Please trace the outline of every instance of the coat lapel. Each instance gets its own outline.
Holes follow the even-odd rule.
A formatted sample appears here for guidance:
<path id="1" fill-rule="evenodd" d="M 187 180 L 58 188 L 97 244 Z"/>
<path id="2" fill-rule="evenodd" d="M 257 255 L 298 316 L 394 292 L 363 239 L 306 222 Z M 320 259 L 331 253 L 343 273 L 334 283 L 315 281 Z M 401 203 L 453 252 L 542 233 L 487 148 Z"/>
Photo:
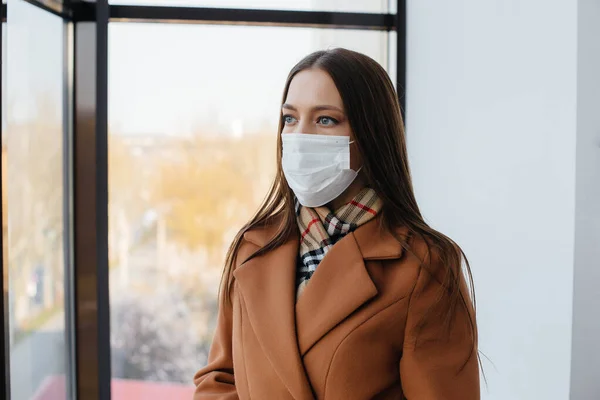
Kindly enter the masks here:
<path id="1" fill-rule="evenodd" d="M 378 294 L 378 290 L 371 278 L 364 262 L 370 260 L 400 258 L 403 252 L 402 245 L 386 230 L 381 227 L 380 218 L 375 218 L 345 237 L 333 246 L 321 262 L 297 301 L 296 308 L 296 323 L 300 353 L 303 357 L 310 348 L 332 329 L 365 303 L 373 298 Z M 404 236 L 407 230 L 401 230 L 400 236 Z"/>
<path id="2" fill-rule="evenodd" d="M 371 260 L 400 258 L 404 252 L 402 246 L 390 232 L 382 228 L 379 217 L 366 223 L 334 245 L 321 262 L 296 303 L 296 275 L 299 246 L 298 237 L 294 236 L 278 248 L 245 262 L 233 272 L 246 306 L 250 323 L 267 357 L 294 399 L 314 399 L 301 357 L 320 339 L 365 303 L 377 296 L 378 290 L 370 276 L 365 263 Z M 266 245 L 274 235 L 274 228 L 247 232 L 244 238 L 260 248 Z M 408 229 L 400 229 L 397 236 L 406 239 Z"/>
<path id="3" fill-rule="evenodd" d="M 294 314 L 296 263 L 298 248 L 298 238 L 294 237 L 287 241 L 284 245 L 261 256 L 251 259 L 235 270 L 234 275 L 246 305 L 250 323 L 267 357 L 294 399 L 301 400 L 313 398 L 312 390 L 309 383 L 299 354 Z M 260 246 L 266 244 L 268 233 L 253 232 L 246 234 L 246 239 Z"/>

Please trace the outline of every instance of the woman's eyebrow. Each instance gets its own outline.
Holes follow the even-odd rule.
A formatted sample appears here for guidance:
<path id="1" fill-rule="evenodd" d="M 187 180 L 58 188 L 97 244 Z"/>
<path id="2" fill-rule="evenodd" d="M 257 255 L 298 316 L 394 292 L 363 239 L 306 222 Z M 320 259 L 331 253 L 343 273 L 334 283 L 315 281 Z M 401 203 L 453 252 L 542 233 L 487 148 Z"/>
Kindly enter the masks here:
<path id="1" fill-rule="evenodd" d="M 320 105 L 312 108 L 313 111 L 330 110 L 339 111 L 337 112 L 343 113 L 343 110 L 338 107 L 331 105 Z"/>
<path id="2" fill-rule="evenodd" d="M 311 111 L 332 110 L 344 113 L 344 111 L 338 107 L 331 105 L 319 105 L 311 108 Z M 290 104 L 284 103 L 282 106 L 282 108 L 293 110 L 293 111 L 297 111 L 297 108 Z"/>

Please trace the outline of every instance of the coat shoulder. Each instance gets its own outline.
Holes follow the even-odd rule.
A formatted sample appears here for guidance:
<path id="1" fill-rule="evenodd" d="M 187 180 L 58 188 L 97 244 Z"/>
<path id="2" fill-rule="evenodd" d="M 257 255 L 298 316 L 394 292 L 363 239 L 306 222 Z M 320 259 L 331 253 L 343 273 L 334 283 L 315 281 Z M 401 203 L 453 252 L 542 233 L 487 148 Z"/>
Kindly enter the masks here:
<path id="1" fill-rule="evenodd" d="M 403 249 L 402 257 L 387 263 L 387 265 L 399 270 L 398 279 L 394 281 L 399 285 L 405 286 L 408 280 L 413 287 L 421 274 L 426 270 L 426 275 L 433 276 L 439 281 L 446 273 L 446 269 L 440 251 L 421 235 L 412 231 L 407 228 L 399 228 L 392 234 L 401 242 Z"/>
<path id="2" fill-rule="evenodd" d="M 444 235 L 443 236 L 450 240 L 444 244 L 443 250 L 439 245 L 435 245 L 432 241 L 418 234 L 411 234 L 408 243 L 407 259 L 411 260 L 411 263 L 417 266 L 419 276 L 423 276 L 436 281 L 442 286 L 448 286 L 448 279 L 454 281 L 464 283 L 464 278 L 462 268 L 463 256 L 460 247 L 453 241 Z"/>
<path id="3" fill-rule="evenodd" d="M 285 222 L 284 216 L 280 213 L 278 213 L 266 219 L 261 223 L 246 229 L 243 235 L 243 240 L 252 243 L 257 246 L 262 247 L 269 243 L 277 234 Z"/>
<path id="4" fill-rule="evenodd" d="M 421 265 L 425 265 L 431 270 L 437 270 L 444 267 L 442 260 L 444 258 L 439 247 L 434 245 L 430 239 L 427 239 L 422 235 L 415 233 L 411 233 L 408 242 L 408 249 L 409 257 L 411 257 Z"/>
<path id="5" fill-rule="evenodd" d="M 239 264 L 241 264 L 253 254 L 270 243 L 275 238 L 285 222 L 285 218 L 280 213 L 268 218 L 262 223 L 246 229 L 243 233 L 238 251 L 238 256 Z"/>

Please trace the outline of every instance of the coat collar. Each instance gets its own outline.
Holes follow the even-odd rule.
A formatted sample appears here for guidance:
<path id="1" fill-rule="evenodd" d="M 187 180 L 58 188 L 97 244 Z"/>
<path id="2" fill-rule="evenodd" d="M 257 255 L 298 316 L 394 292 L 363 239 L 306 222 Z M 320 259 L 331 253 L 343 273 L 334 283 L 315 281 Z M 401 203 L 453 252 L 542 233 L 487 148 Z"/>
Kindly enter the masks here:
<path id="1" fill-rule="evenodd" d="M 308 350 L 332 329 L 365 303 L 377 295 L 378 290 L 365 265 L 365 260 L 399 259 L 403 253 L 403 247 L 390 232 L 382 228 L 379 217 L 368 222 L 345 237 L 332 247 L 320 264 L 296 303 L 296 274 L 299 245 L 298 234 L 291 237 L 281 246 L 244 263 L 233 272 L 244 300 L 251 325 L 266 355 L 292 395 L 296 399 L 313 399 L 312 391 L 301 360 Z M 266 245 L 276 234 L 278 223 L 270 226 L 247 232 L 243 238 L 260 248 Z M 397 235 L 405 236 L 408 230 L 402 228 Z"/>
<path id="2" fill-rule="evenodd" d="M 387 230 L 382 224 L 382 219 L 378 216 L 357 229 L 353 233 L 360 251 L 364 260 L 389 259 L 400 258 L 404 250 L 392 233 Z M 273 223 L 266 226 L 254 229 L 245 233 L 243 238 L 247 241 L 261 248 L 267 245 L 277 234 L 279 223 Z M 408 235 L 408 230 L 405 226 L 397 230 L 396 235 L 399 239 L 406 239 Z"/>

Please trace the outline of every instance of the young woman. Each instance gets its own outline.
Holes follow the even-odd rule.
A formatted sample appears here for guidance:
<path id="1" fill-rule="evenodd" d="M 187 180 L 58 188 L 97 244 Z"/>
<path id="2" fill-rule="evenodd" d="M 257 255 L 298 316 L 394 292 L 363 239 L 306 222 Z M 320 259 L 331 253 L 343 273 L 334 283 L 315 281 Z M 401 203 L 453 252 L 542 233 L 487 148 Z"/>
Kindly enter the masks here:
<path id="1" fill-rule="evenodd" d="M 312 53 L 292 68 L 285 86 L 278 139 L 278 172 L 268 196 L 254 218 L 239 232 L 229 251 L 223 277 L 218 322 L 207 366 L 196 373 L 194 399 L 256 399 L 260 400 L 359 399 L 474 400 L 480 397 L 475 315 L 461 266 L 465 254 L 452 240 L 426 225 L 415 200 L 408 163 L 405 135 L 397 95 L 385 70 L 369 57 L 343 48 Z"/>

